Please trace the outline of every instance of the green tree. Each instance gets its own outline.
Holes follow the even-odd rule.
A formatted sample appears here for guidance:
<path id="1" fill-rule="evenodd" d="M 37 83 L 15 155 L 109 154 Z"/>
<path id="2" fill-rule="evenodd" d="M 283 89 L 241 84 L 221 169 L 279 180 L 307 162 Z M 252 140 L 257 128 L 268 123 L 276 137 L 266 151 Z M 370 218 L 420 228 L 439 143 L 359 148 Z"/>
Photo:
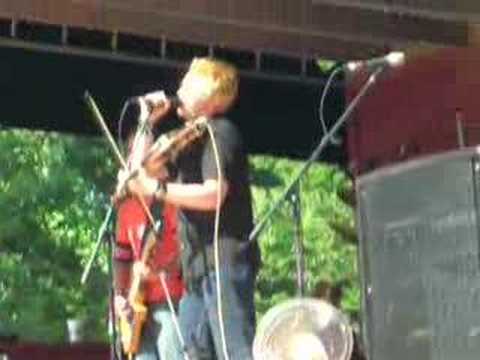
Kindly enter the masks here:
<path id="1" fill-rule="evenodd" d="M 341 287 L 342 291 L 341 306 L 346 313 L 355 314 L 359 307 L 359 290 L 357 281 L 356 246 L 351 237 L 354 232 L 353 209 L 343 201 L 341 195 L 351 190 L 351 183 L 344 173 L 335 167 L 318 164 L 314 164 L 300 183 L 300 191 L 304 244 L 305 250 L 306 296 L 318 296 L 321 287 L 327 284 L 332 287 Z M 259 278 L 256 298 L 260 314 L 278 303 L 296 295 L 296 272 L 294 250 L 295 227 L 291 204 L 286 201 L 281 208 L 273 215 L 271 220 L 258 239 L 262 251 L 263 265 Z M 303 165 L 303 162 L 267 157 L 256 157 L 252 160 L 255 208 L 257 220 L 268 210 L 274 201 L 279 198 L 287 186 Z"/>
<path id="2" fill-rule="evenodd" d="M 0 323 L 27 338 L 59 341 L 63 339 L 66 317 L 88 314 L 93 318 L 105 318 L 106 310 L 104 305 L 105 279 L 104 272 L 95 272 L 87 286 L 80 286 L 79 277 L 87 256 L 93 248 L 93 244 L 105 205 L 103 187 L 112 177 L 112 165 L 103 143 L 95 140 L 20 130 L 12 130 L 0 132 L 0 162 L 2 166 L 0 181 L 0 202 L 2 210 L 0 221 L 0 269 L 2 274 L 0 286 L 3 291 L 0 300 Z M 101 265 L 105 268 L 105 258 L 101 258 Z"/>

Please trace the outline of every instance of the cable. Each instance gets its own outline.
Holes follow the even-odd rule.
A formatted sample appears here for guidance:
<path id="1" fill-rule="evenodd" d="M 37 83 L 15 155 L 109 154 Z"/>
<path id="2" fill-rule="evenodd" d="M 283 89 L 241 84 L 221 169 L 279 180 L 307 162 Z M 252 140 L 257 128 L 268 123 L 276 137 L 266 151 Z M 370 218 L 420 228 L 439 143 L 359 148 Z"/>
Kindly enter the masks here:
<path id="1" fill-rule="evenodd" d="M 342 65 L 333 70 L 329 76 L 329 77 L 323 90 L 319 107 L 319 116 L 322 127 L 323 135 L 327 134 L 328 130 L 325 123 L 324 116 L 324 104 L 326 96 L 334 78 L 337 74 L 338 73 L 343 70 L 343 69 Z M 341 140 L 332 136 L 330 142 L 335 145 L 339 145 Z"/>
<path id="2" fill-rule="evenodd" d="M 223 313 L 220 277 L 219 245 L 218 236 L 219 230 L 221 201 L 222 181 L 223 176 L 221 168 L 220 159 L 217 146 L 211 125 L 207 123 L 207 129 L 211 140 L 216 162 L 218 182 L 216 212 L 214 230 L 214 250 L 215 270 L 217 297 L 217 310 L 219 321 L 222 348 L 225 360 L 229 360 L 229 358 L 226 341 L 224 324 Z"/>
<path id="3" fill-rule="evenodd" d="M 143 101 L 139 102 L 140 111 L 138 117 L 138 124 L 136 132 L 133 139 L 131 149 L 131 153 L 133 156 L 130 160 L 132 167 L 135 168 L 141 166 L 141 163 L 148 143 L 149 137 L 153 137 L 151 130 L 149 130 L 148 120 L 150 113 L 147 104 Z M 135 158 L 136 155 L 139 158 Z"/>
<path id="4" fill-rule="evenodd" d="M 119 145 L 122 152 L 125 153 L 125 146 L 123 140 L 122 142 L 122 137 L 123 123 L 126 112 L 130 104 L 128 100 L 124 102 L 120 115 L 119 121 L 117 129 L 117 142 Z"/>
<path id="5" fill-rule="evenodd" d="M 181 345 L 182 349 L 184 349 L 184 359 L 186 360 L 190 360 L 189 356 L 185 349 L 186 349 L 184 338 L 182 335 L 178 320 L 170 293 L 170 292 L 166 284 L 165 277 L 165 273 L 162 271 L 159 275 L 160 281 L 166 296 L 168 306 L 172 316 L 172 320 L 174 324 L 175 330 L 179 338 Z"/>

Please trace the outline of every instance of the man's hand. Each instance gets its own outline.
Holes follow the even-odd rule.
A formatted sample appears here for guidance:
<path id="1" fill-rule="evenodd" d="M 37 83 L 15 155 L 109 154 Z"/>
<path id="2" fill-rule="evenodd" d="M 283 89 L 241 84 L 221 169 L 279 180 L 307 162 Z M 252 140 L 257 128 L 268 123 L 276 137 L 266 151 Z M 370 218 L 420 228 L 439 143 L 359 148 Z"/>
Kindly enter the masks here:
<path id="1" fill-rule="evenodd" d="M 150 196 L 154 195 L 154 194 L 158 187 L 158 180 L 148 176 L 143 168 L 139 170 L 139 171 L 137 176 L 128 181 L 127 185 L 128 191 L 131 194 L 140 197 Z"/>
<path id="2" fill-rule="evenodd" d="M 129 172 L 123 169 L 122 169 L 118 172 L 117 177 L 117 183 L 116 188 L 114 194 L 111 199 L 112 203 L 117 205 L 128 195 L 127 193 L 128 189 L 125 182 L 129 175 Z"/>
<path id="3" fill-rule="evenodd" d="M 149 103 L 152 107 L 152 109 L 148 118 L 148 122 L 150 123 L 152 127 L 156 126 L 168 113 L 171 109 L 172 105 L 171 101 L 165 96 L 165 97 L 159 100 L 154 101 L 150 101 Z M 146 97 L 147 102 L 149 101 L 148 97 Z"/>

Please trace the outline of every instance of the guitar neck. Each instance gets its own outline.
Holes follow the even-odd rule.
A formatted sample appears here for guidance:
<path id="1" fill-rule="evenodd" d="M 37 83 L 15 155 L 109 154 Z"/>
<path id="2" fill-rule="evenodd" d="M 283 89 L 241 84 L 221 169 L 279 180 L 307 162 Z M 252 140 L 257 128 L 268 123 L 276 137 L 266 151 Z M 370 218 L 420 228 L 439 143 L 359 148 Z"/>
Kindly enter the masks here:
<path id="1" fill-rule="evenodd" d="M 140 258 L 140 262 L 146 264 L 150 258 L 153 250 L 156 243 L 157 235 L 154 230 L 150 230 L 146 237 L 144 246 L 143 246 Z M 143 279 L 141 275 L 137 275 L 134 273 L 130 288 L 128 297 L 130 302 L 133 303 L 138 297 L 142 290 L 143 283 Z"/>

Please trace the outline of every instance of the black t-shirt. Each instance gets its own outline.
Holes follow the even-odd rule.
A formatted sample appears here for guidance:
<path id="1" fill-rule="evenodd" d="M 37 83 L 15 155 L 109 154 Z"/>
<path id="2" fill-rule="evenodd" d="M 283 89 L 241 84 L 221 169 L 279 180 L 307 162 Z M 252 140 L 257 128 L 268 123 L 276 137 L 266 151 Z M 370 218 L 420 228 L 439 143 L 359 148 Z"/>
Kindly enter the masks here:
<path id="1" fill-rule="evenodd" d="M 228 192 L 221 208 L 219 235 L 220 258 L 223 265 L 238 262 L 249 262 L 256 267 L 259 262 L 259 251 L 256 243 L 248 243 L 248 236 L 253 227 L 252 204 L 249 180 L 248 160 L 243 148 L 241 136 L 238 130 L 232 122 L 224 118 L 216 118 L 209 122 L 213 130 L 218 151 L 220 166 L 223 178 L 228 182 Z M 181 229 L 181 236 L 184 247 L 182 255 L 184 267 L 184 276 L 196 278 L 200 276 L 207 270 L 213 268 L 213 248 L 215 211 L 197 211 L 183 209 L 179 212 Z M 208 132 L 203 138 L 197 141 L 182 153 L 177 160 L 179 182 L 187 184 L 192 183 L 201 183 L 209 179 L 218 179 L 218 172 L 214 149 Z"/>

